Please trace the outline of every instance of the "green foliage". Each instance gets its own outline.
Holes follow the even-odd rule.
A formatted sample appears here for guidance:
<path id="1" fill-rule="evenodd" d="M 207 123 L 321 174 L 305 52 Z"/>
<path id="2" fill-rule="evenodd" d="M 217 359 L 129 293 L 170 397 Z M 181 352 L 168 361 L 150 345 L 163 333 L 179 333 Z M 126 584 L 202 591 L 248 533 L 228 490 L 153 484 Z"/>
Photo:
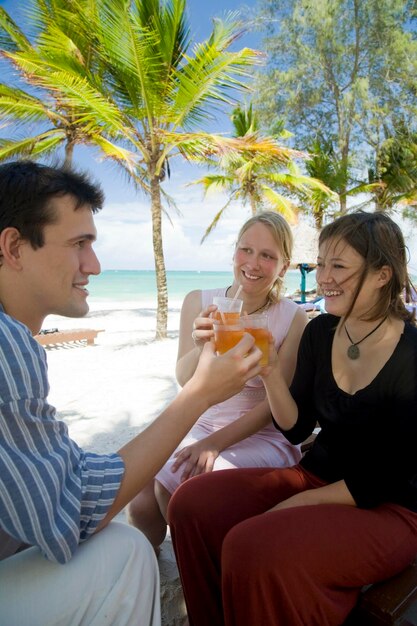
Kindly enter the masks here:
<path id="1" fill-rule="evenodd" d="M 407 216 L 416 219 L 415 207 L 417 206 L 417 134 L 409 133 L 404 127 L 400 127 L 395 135 L 385 140 L 382 144 L 378 152 L 375 167 L 368 170 L 369 183 L 374 183 L 373 199 L 377 210 L 389 210 L 398 206 L 404 208 Z"/>
<path id="2" fill-rule="evenodd" d="M 338 196 L 347 193 L 347 172 L 345 167 L 338 157 L 331 141 L 321 136 L 317 136 L 308 146 L 309 159 L 305 163 L 306 170 L 309 175 L 320 180 Z M 325 193 L 319 189 L 314 189 L 306 199 L 305 203 L 306 211 L 313 214 L 315 222 L 317 228 L 321 229 L 325 217 L 330 211 L 334 211 L 334 198 Z"/>
<path id="3" fill-rule="evenodd" d="M 218 173 L 207 175 L 192 184 L 202 184 L 206 192 L 212 189 L 225 191 L 229 197 L 226 205 L 221 208 L 206 231 L 202 241 L 210 234 L 232 201 L 241 200 L 243 204 L 249 204 L 253 214 L 268 209 L 274 210 L 280 213 L 291 223 L 296 223 L 299 207 L 294 201 L 296 197 L 306 199 L 312 192 L 320 192 L 323 196 L 328 198 L 331 192 L 321 181 L 301 174 L 295 163 L 295 159 L 303 159 L 308 155 L 278 144 L 275 137 L 265 136 L 261 133 L 257 116 L 251 105 L 245 109 L 239 106 L 233 110 L 231 118 L 234 128 L 235 150 L 219 150 L 203 160 Z M 280 134 L 286 136 L 285 131 L 280 128 Z"/>
<path id="4" fill-rule="evenodd" d="M 298 145 L 308 146 L 315 137 L 325 137 L 332 145 L 340 167 L 345 173 L 344 192 L 356 177 L 353 172 L 358 165 L 358 156 L 370 150 L 377 151 L 382 141 L 393 133 L 399 111 L 410 127 L 415 129 L 417 80 L 417 43 L 415 35 L 413 3 L 406 0 L 281 0 L 260 0 L 261 14 L 268 25 L 265 43 L 269 60 L 267 70 L 260 78 L 256 106 L 260 110 L 263 122 L 270 126 L 277 116 L 284 119 L 285 125 L 293 134 Z M 341 193 L 341 207 L 344 211 L 346 194 Z"/>

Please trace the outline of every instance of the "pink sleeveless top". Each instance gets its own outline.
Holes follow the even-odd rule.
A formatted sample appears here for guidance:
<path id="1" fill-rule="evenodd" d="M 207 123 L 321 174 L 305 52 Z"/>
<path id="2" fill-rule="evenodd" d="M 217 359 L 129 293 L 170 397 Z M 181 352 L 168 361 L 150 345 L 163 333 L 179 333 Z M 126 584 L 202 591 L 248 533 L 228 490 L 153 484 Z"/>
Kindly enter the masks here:
<path id="1" fill-rule="evenodd" d="M 241 416 L 263 400 L 267 396 L 261 377 L 256 377 L 249 380 L 242 391 L 229 399 L 212 407 L 199 418 L 198 423 L 204 423 L 215 430 L 223 427 Z M 266 312 L 268 319 L 268 327 L 274 338 L 277 351 L 286 337 L 298 308 L 296 303 L 286 298 L 281 298 L 278 302 L 271 305 Z M 271 419 L 271 424 L 256 433 L 256 437 L 272 439 L 277 442 L 288 442 L 285 438 L 273 425 Z M 201 291 L 202 299 L 202 308 L 206 308 L 212 301 L 214 296 L 225 296 L 225 288 L 206 290 Z"/>
<path id="2" fill-rule="evenodd" d="M 272 425 L 272 417 L 270 424 L 248 437 L 223 450 L 215 460 L 214 470 L 229 469 L 240 467 L 286 467 L 297 464 L 301 457 L 300 447 L 293 445 Z M 212 407 L 203 414 L 177 448 L 179 449 L 204 439 L 214 432 L 231 423 L 242 416 L 259 403 L 267 396 L 261 377 L 255 377 L 247 382 L 243 390 L 231 398 Z M 270 306 L 267 311 L 269 329 L 273 335 L 276 349 L 279 349 L 287 334 L 298 308 L 295 303 L 284 298 L 277 303 Z M 171 471 L 175 458 L 175 452 L 158 473 L 155 478 L 172 494 L 181 482 L 181 468 L 175 472 Z M 225 296 L 225 288 L 212 290 L 202 291 L 202 308 L 206 308 L 212 301 L 213 295 Z"/>

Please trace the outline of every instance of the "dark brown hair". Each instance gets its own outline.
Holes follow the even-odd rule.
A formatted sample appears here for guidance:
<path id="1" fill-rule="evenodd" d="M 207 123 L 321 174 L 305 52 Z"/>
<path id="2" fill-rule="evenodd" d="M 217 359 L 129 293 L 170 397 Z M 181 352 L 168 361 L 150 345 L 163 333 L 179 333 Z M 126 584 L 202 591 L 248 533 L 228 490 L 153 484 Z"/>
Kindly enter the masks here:
<path id="1" fill-rule="evenodd" d="M 0 232 L 9 227 L 14 227 L 19 231 L 23 239 L 28 240 L 34 249 L 44 246 L 44 226 L 53 223 L 56 218 L 53 207 L 53 198 L 69 194 L 75 198 L 75 209 L 88 205 L 94 213 L 101 209 L 104 201 L 104 196 L 100 187 L 90 182 L 86 175 L 71 170 L 67 168 L 51 167 L 27 160 L 10 162 L 0 165 Z"/>
<path id="2" fill-rule="evenodd" d="M 329 239 L 346 243 L 359 253 L 364 260 L 363 267 L 358 277 L 358 284 L 351 304 L 345 318 L 349 317 L 368 273 L 379 270 L 384 266 L 388 266 L 392 272 L 390 280 L 381 288 L 379 301 L 368 311 L 367 320 L 372 321 L 388 315 L 407 321 L 415 321 L 415 315 L 406 309 L 402 295 L 409 301 L 413 288 L 407 269 L 407 250 L 401 230 L 397 224 L 387 215 L 380 212 L 370 213 L 359 211 L 340 217 L 323 228 L 319 237 L 319 246 Z"/>

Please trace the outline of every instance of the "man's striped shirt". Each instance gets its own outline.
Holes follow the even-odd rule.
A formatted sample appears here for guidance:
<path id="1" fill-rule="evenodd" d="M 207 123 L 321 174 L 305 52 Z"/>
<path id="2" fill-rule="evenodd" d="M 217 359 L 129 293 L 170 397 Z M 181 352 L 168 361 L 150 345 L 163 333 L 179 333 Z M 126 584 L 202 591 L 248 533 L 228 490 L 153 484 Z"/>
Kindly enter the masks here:
<path id="1" fill-rule="evenodd" d="M 83 451 L 70 439 L 66 425 L 56 419 L 56 409 L 47 402 L 49 387 L 45 351 L 33 338 L 25 326 L 0 311 L 0 529 L 22 543 L 38 546 L 48 559 L 62 563 L 68 561 L 77 549 L 78 544 L 91 536 L 112 505 L 120 486 L 124 471 L 123 461 L 118 454 L 100 455 Z"/>

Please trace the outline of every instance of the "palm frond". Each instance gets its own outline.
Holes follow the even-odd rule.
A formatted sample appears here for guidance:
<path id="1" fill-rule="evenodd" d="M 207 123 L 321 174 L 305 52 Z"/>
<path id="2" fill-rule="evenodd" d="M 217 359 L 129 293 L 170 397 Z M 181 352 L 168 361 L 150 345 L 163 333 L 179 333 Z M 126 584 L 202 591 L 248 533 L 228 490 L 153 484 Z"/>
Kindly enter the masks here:
<path id="1" fill-rule="evenodd" d="M 180 210 L 175 201 L 175 199 L 162 188 L 161 191 L 161 195 L 168 207 L 170 209 L 175 211 L 176 215 L 182 217 L 182 214 Z M 162 210 L 164 214 L 170 222 L 171 224 L 173 223 L 169 214 L 166 208 L 163 205 Z"/>
<path id="2" fill-rule="evenodd" d="M 59 67 L 54 67 L 42 59 L 33 59 L 21 54 L 12 55 L 23 71 L 30 75 L 32 84 L 47 90 L 55 96 L 60 106 L 70 109 L 73 122 L 90 133 L 94 132 L 94 128 L 99 129 L 103 132 L 129 134 L 130 130 L 126 119 L 106 95 L 94 88 L 85 77 L 79 76 Z"/>
<path id="3" fill-rule="evenodd" d="M 204 187 L 204 192 L 207 193 L 211 189 L 219 190 L 232 189 L 234 182 L 234 178 L 230 177 L 219 174 L 217 175 L 207 175 L 197 180 L 190 182 L 187 186 L 195 185 L 200 184 Z"/>
<path id="4" fill-rule="evenodd" d="M 170 115 L 170 122 L 173 128 L 187 127 L 200 122 L 207 117 L 207 106 L 223 102 L 231 105 L 234 100 L 232 93 L 246 89 L 245 80 L 249 78 L 251 68 L 260 63 L 262 56 L 259 52 L 245 48 L 237 52 L 230 52 L 228 48 L 231 42 L 241 35 L 242 29 L 240 24 L 236 22 L 234 14 L 230 14 L 224 21 L 216 20 L 210 39 L 194 47 L 194 56 L 184 55 L 184 62 L 179 70 L 172 74 L 172 105 Z"/>
<path id="5" fill-rule="evenodd" d="M 227 202 L 218 212 L 215 216 L 210 224 L 207 228 L 200 242 L 200 244 L 204 243 L 204 242 L 213 230 L 214 230 L 218 223 L 224 213 L 233 200 L 235 198 L 231 197 Z"/>
<path id="6" fill-rule="evenodd" d="M 167 67 L 174 68 L 178 67 L 182 61 L 184 53 L 188 50 L 190 43 L 190 27 L 186 18 L 186 0 L 175 0 L 162 6 L 160 12 L 154 12 L 154 26 L 159 36 L 159 46 L 161 55 Z M 147 3 L 140 2 L 143 5 Z"/>
<path id="7" fill-rule="evenodd" d="M 273 210 L 274 210 L 283 215 L 283 217 L 291 224 L 296 224 L 298 217 L 297 219 L 298 208 L 290 199 L 286 198 L 272 189 L 266 185 L 261 185 L 262 194 Z"/>
<path id="8" fill-rule="evenodd" d="M 50 131 L 32 137 L 28 137 L 20 140 L 8 139 L 0 139 L 0 160 L 10 159 L 16 157 L 28 157 L 35 158 L 55 151 L 57 147 L 63 144 L 66 138 L 64 132 L 54 131 Z"/>
<path id="9" fill-rule="evenodd" d="M 27 50 L 32 47 L 29 40 L 2 6 L 0 6 L 0 50 L 7 51 Z"/>
<path id="10" fill-rule="evenodd" d="M 104 158 L 109 158 L 119 163 L 123 161 L 124 167 L 129 174 L 133 177 L 141 168 L 143 173 L 145 172 L 138 162 L 137 154 L 127 149 L 125 149 L 109 140 L 102 135 L 97 135 L 92 137 L 92 144 L 100 148 Z"/>
<path id="11" fill-rule="evenodd" d="M 312 177 L 300 174 L 284 173 L 272 173 L 267 176 L 268 180 L 292 190 L 297 191 L 319 190 L 319 191 L 337 201 L 338 195 L 326 186 L 322 181 Z"/>
<path id="12" fill-rule="evenodd" d="M 52 109 L 47 99 L 40 99 L 20 89 L 8 86 L 4 84 L 0 84 L 0 112 L 3 120 L 8 119 L 28 123 L 46 121 L 53 121 L 54 124 L 65 124 L 65 118 Z"/>
<path id="13" fill-rule="evenodd" d="M 113 0 L 103 0 L 103 4 L 97 31 L 101 52 L 105 55 L 108 65 L 108 73 L 118 94 L 132 105 L 132 111 L 148 119 L 148 126 L 152 128 L 154 117 L 158 118 L 158 110 L 161 114 L 165 107 L 165 102 L 161 95 L 165 87 L 169 70 L 166 66 L 160 51 L 158 51 L 159 35 L 151 26 L 151 20 L 148 25 L 141 22 L 145 17 L 139 12 L 130 12 L 123 6 L 114 5 Z"/>
<path id="14" fill-rule="evenodd" d="M 259 130 L 259 122 L 257 117 L 254 113 L 252 103 L 247 107 L 242 108 L 239 104 L 232 112 L 231 119 L 234 129 L 234 137 L 243 137 L 248 134 L 252 134 Z"/>

